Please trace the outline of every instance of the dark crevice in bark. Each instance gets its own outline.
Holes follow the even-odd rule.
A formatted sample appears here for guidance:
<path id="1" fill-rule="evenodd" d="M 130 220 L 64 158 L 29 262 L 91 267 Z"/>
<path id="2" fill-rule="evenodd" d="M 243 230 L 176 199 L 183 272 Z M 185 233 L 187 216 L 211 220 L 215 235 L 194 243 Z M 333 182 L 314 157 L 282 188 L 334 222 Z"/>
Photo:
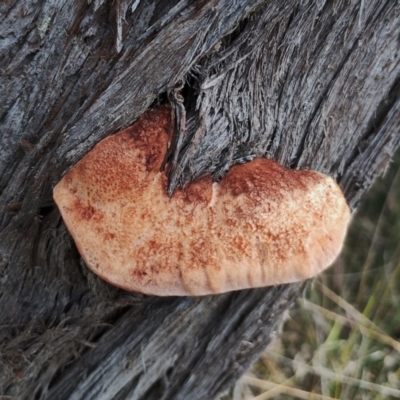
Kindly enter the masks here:
<path id="1" fill-rule="evenodd" d="M 355 161 L 359 155 L 365 151 L 376 137 L 378 133 L 382 130 L 382 126 L 384 125 L 389 114 L 394 108 L 395 106 L 400 104 L 400 74 L 397 79 L 393 83 L 385 99 L 383 99 L 372 116 L 364 133 L 360 138 L 358 146 L 352 151 L 347 160 L 345 170 L 351 169 L 351 166 Z"/>

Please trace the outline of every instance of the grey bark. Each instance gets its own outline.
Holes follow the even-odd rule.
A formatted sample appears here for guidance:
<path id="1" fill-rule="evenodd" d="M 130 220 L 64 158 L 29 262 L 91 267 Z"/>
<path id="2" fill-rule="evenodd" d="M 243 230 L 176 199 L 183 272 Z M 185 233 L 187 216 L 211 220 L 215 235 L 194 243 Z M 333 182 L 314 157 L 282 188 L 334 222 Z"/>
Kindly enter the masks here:
<path id="1" fill-rule="evenodd" d="M 102 282 L 85 268 L 50 196 L 55 183 L 101 139 L 133 123 L 148 107 L 170 100 L 176 110 L 176 137 L 170 152 L 170 191 L 208 172 L 218 179 L 233 165 L 260 156 L 272 158 L 291 168 L 313 168 L 336 177 L 353 209 L 375 177 L 383 171 L 400 142 L 400 6 L 398 1 L 301 1 L 283 2 L 278 0 L 164 1 L 65 1 L 47 0 L 27 2 L 20 0 L 0 4 L 0 205 L 0 394 L 19 399 L 212 399 L 241 375 L 269 341 L 281 316 L 303 287 L 301 283 L 200 298 L 156 298 L 130 294 Z"/>

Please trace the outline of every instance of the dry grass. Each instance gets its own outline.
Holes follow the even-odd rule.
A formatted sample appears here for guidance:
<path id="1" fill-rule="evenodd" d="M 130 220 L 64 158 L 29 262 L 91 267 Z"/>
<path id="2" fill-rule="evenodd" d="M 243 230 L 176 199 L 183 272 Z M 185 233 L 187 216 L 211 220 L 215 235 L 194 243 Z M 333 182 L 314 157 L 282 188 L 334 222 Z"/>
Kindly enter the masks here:
<path id="1" fill-rule="evenodd" d="M 227 395 L 222 396 L 220 400 L 313 399 L 334 399 L 387 400 L 400 398 L 400 311 L 398 305 L 400 301 L 400 152 L 383 179 L 378 180 L 359 208 L 352 222 L 347 240 L 341 256 L 331 268 L 312 282 L 283 323 L 281 335 L 273 340 L 262 356 Z"/>

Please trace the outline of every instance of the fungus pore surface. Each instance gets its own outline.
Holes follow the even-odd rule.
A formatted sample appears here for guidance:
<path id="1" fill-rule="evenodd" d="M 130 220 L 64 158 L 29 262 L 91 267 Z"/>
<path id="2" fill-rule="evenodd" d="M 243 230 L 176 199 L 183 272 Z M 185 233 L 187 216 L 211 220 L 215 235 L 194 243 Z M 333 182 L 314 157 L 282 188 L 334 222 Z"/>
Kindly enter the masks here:
<path id="1" fill-rule="evenodd" d="M 340 189 L 333 179 L 318 172 L 306 170 L 289 170 L 270 160 L 258 158 L 246 164 L 232 167 L 222 180 L 215 184 L 209 175 L 192 183 L 184 190 L 177 190 L 170 199 L 167 194 L 167 178 L 161 169 L 171 133 L 171 117 L 169 107 L 161 107 L 146 113 L 132 126 L 99 142 L 90 152 L 67 173 L 54 189 L 54 198 L 82 257 L 93 272 L 110 283 L 126 290 L 159 296 L 178 295 L 206 295 L 234 290 L 294 282 L 314 276 L 330 265 L 340 252 L 351 213 Z"/>

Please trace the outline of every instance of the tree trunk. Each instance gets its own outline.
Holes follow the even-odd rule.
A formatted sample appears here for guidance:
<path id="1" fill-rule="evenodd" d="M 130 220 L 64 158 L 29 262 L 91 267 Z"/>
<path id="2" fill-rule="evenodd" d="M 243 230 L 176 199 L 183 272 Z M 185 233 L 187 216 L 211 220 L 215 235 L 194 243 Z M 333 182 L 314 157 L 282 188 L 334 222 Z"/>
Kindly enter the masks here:
<path id="1" fill-rule="evenodd" d="M 353 209 L 376 176 L 383 172 L 400 141 L 400 3 L 390 0 L 350 1 L 208 0 L 92 1 L 38 0 L 34 1 L 12 0 L 0 5 L 1 130 L 0 143 L 0 372 L 0 394 L 21 399 L 211 399 L 236 380 L 266 346 L 280 317 L 303 288 L 302 283 L 195 298 L 159 298 L 127 293 L 103 282 L 85 268 L 52 200 L 52 189 L 62 176 L 101 139 L 133 123 L 147 108 L 170 101 L 176 113 L 176 135 L 170 151 L 170 192 L 209 172 L 218 180 L 232 165 L 257 157 L 269 157 L 291 168 L 311 168 L 332 175 L 339 183 Z"/>

